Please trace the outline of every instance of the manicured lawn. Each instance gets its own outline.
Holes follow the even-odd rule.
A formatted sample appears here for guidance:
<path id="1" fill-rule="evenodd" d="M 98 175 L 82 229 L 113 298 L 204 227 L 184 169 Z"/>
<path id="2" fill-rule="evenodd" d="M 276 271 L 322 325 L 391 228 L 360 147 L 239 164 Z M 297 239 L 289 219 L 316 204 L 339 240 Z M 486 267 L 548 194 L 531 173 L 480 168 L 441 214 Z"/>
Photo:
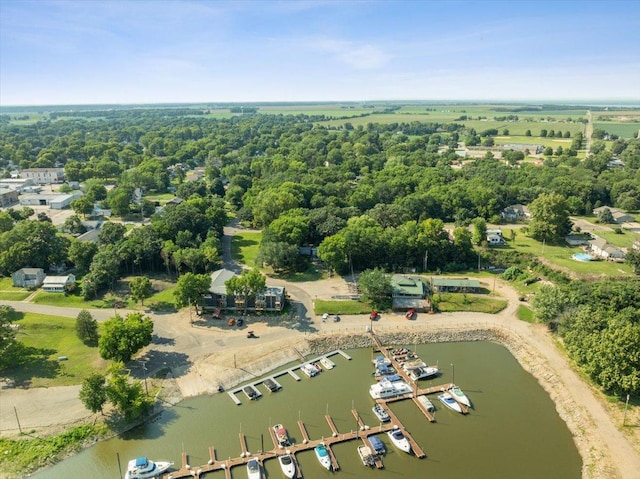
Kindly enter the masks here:
<path id="1" fill-rule="evenodd" d="M 533 323 L 535 322 L 535 318 L 532 310 L 528 307 L 524 305 L 519 305 L 516 312 L 516 315 L 519 320 L 524 321 L 529 323 Z"/>
<path id="2" fill-rule="evenodd" d="M 476 312 L 480 312 L 494 314 L 499 312 L 507 306 L 507 301 L 495 299 L 488 297 L 484 297 L 476 295 L 459 293 L 436 293 L 433 298 L 435 304 L 436 303 L 439 312 L 455 312 L 459 311 Z"/>
<path id="3" fill-rule="evenodd" d="M 343 314 L 347 315 L 358 314 L 367 314 L 371 312 L 371 306 L 360 301 L 348 300 L 341 301 L 317 300 L 314 303 L 314 311 L 317 316 L 324 313 L 335 314 Z"/>
<path id="4" fill-rule="evenodd" d="M 74 293 L 51 293 L 40 290 L 37 295 L 33 298 L 32 302 L 38 304 L 43 304 L 55 306 L 80 307 L 97 307 L 89 304 L 89 302 L 85 301 L 79 288 Z"/>
<path id="5" fill-rule="evenodd" d="M 8 290 L 15 289 L 13 285 L 13 281 L 11 277 L 0 277 L 0 290 Z"/>
<path id="6" fill-rule="evenodd" d="M 17 340 L 30 349 L 30 355 L 28 361 L 19 367 L 3 371 L 3 375 L 15 380 L 16 384 L 33 387 L 42 387 L 72 385 L 80 384 L 84 378 L 94 372 L 103 371 L 108 363 L 100 358 L 97 347 L 89 347 L 83 344 L 77 336 L 75 330 L 75 318 L 67 318 L 31 313 L 25 313 L 13 312 L 14 323 L 20 326 L 16 336 Z M 66 356 L 68 360 L 57 360 L 61 356 Z"/>
<path id="7" fill-rule="evenodd" d="M 256 265 L 255 261 L 257 257 L 262 235 L 262 232 L 245 232 L 236 234 L 232 237 L 231 250 L 232 256 L 234 260 L 251 267 L 257 266 Z"/>
<path id="8" fill-rule="evenodd" d="M 507 241 L 507 245 L 496 248 L 511 249 L 541 257 L 553 264 L 581 275 L 598 275 L 602 274 L 610 276 L 633 275 L 632 270 L 629 265 L 622 263 L 615 263 L 607 261 L 602 261 L 582 262 L 572 259 L 572 254 L 583 252 L 580 247 L 562 246 L 543 244 L 527 236 L 520 232 L 518 232 L 515 242 Z M 509 239 L 509 234 L 503 227 L 503 234 Z"/>
<path id="9" fill-rule="evenodd" d="M 21 301 L 27 298 L 31 293 L 27 291 L 0 291 L 0 300 L 11 301 Z"/>
<path id="10" fill-rule="evenodd" d="M 613 245 L 619 247 L 627 248 L 631 248 L 634 242 L 635 241 L 640 239 L 640 234 L 633 233 L 628 231 L 622 230 L 622 234 L 619 234 L 613 231 L 598 231 L 593 233 L 603 238 L 608 242 Z"/>
<path id="11" fill-rule="evenodd" d="M 176 311 L 175 298 L 173 294 L 175 286 L 165 289 L 152 295 L 150 298 L 145 299 L 144 306 L 145 307 L 155 311 Z"/>

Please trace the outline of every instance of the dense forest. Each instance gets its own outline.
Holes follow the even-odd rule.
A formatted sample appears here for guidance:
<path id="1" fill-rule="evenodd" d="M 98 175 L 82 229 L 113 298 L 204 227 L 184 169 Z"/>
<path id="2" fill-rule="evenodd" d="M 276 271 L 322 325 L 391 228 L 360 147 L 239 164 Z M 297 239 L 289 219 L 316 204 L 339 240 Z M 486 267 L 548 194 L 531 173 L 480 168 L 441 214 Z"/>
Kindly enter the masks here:
<path id="1" fill-rule="evenodd" d="M 555 229 L 535 222 L 529 227 L 550 242 L 560 241 L 571 226 L 566 216 L 589 214 L 597 206 L 608 205 L 628 210 L 640 210 L 640 140 L 593 141 L 588 158 L 580 159 L 576 153 L 584 147 L 582 134 L 573 135 L 567 149 L 547 152 L 539 163 L 525 160 L 523 152 L 505 151 L 499 160 L 489 151 L 482 159 L 462 161 L 454 151 L 459 142 L 482 145 L 498 131 L 476 131 L 459 123 L 391 122 L 327 127 L 322 116 L 263 114 L 253 112 L 224 119 L 209 118 L 202 109 L 86 111 L 74 116 L 55 111 L 44 121 L 23 125 L 5 121 L 0 124 L 0 173 L 7 177 L 13 168 L 64 167 L 67 180 L 83 182 L 86 195 L 72 206 L 78 216 L 63 227 L 70 234 L 96 202 L 125 218 L 142 214 L 150 220 L 126 234 L 123 225 L 107 223 L 98 244 L 82 244 L 67 235 L 63 236 L 45 219 L 30 222 L 28 211 L 0 212 L 0 273 L 6 275 L 25 265 L 48 268 L 53 264 L 75 265 L 82 277 L 83 291 L 87 299 L 110 287 L 119 276 L 164 270 L 170 274 L 211 271 L 219 266 L 221 233 L 230 209 L 239 219 L 264 230 L 259 260 L 275 270 L 293 270 L 306 267 L 298 254 L 299 245 L 318 245 L 320 257 L 337 272 L 379 267 L 391 272 L 409 268 L 432 271 L 462 271 L 475 266 L 479 241 L 466 226 L 480 222 L 499 223 L 501 210 L 512 204 L 538 205 L 541 212 L 551 207 L 564 215 Z M 155 212 L 154 203 L 144 198 L 172 191 L 184 201 Z M 187 182 L 187 174 L 195 168 L 204 168 L 203 178 Z M 609 168 L 612 158 L 622 159 L 624 166 Z M 622 310 L 616 313 L 637 321 L 637 306 L 633 316 Z M 451 237 L 444 223 L 456 224 Z M 577 328 L 580 321 L 574 318 L 566 327 Z"/>

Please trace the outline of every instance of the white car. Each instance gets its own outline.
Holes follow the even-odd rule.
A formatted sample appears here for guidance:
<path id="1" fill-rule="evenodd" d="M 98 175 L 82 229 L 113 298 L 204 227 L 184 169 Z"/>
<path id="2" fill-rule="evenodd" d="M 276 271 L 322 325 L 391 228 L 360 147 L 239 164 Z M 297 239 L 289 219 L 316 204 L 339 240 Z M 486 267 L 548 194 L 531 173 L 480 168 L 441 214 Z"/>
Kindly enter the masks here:
<path id="1" fill-rule="evenodd" d="M 328 319 L 329 315 L 328 313 L 324 313 L 322 316 L 322 320 L 324 323 Z"/>

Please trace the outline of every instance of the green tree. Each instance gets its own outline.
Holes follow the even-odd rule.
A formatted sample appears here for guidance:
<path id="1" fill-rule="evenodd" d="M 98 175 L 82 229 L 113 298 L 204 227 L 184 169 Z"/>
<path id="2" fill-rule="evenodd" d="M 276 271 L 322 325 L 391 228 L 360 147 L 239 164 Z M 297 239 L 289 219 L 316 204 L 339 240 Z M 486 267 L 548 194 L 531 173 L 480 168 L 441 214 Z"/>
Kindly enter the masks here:
<path id="1" fill-rule="evenodd" d="M 78 271 L 83 273 L 88 271 L 95 255 L 98 251 L 98 247 L 97 244 L 90 241 L 80 241 L 73 239 L 69 246 L 68 255 L 68 259 L 74 264 Z"/>
<path id="2" fill-rule="evenodd" d="M 480 245 L 486 242 L 487 234 L 487 224 L 485 218 L 475 218 L 473 222 L 472 243 L 476 245 Z"/>
<path id="3" fill-rule="evenodd" d="M 14 220 L 9 213 L 8 213 L 4 211 L 0 211 L 0 235 L 3 233 L 8 231 L 12 229 L 14 224 Z"/>
<path id="4" fill-rule="evenodd" d="M 374 268 L 375 269 L 363 271 L 358 280 L 358 284 L 363 300 L 369 303 L 373 308 L 383 310 L 387 309 L 391 306 L 392 294 L 392 287 L 390 277 L 380 269 Z"/>
<path id="5" fill-rule="evenodd" d="M 603 208 L 598 214 L 598 220 L 600 223 L 609 224 L 615 224 L 616 222 L 610 209 L 608 208 Z"/>
<path id="6" fill-rule="evenodd" d="M 116 361 L 128 362 L 135 353 L 152 342 L 153 323 L 151 319 L 139 313 L 130 313 L 124 318 L 117 314 L 103 323 L 103 331 L 98 343 L 100 356 L 104 359 L 113 359 Z"/>
<path id="7" fill-rule="evenodd" d="M 128 374 L 121 373 L 125 366 L 118 361 L 109 368 L 109 375 L 106 387 L 106 394 L 107 398 L 113 405 L 117 412 L 121 414 L 127 422 L 143 416 L 149 412 L 152 406 L 152 399 L 145 395 L 142 384 L 139 380 L 132 380 Z"/>
<path id="8" fill-rule="evenodd" d="M 133 278 L 130 282 L 129 285 L 131 292 L 132 298 L 136 301 L 140 301 L 141 305 L 144 305 L 144 299 L 150 297 L 152 290 L 152 284 L 149 278 L 145 276 L 141 276 Z"/>
<path id="9" fill-rule="evenodd" d="M 89 197 L 85 195 L 85 196 L 78 198 L 72 202 L 70 206 L 77 215 L 82 215 L 86 218 L 93 210 L 94 206 L 93 202 Z"/>
<path id="10" fill-rule="evenodd" d="M 339 273 L 346 271 L 348 265 L 346 249 L 346 241 L 344 236 L 340 233 L 326 237 L 318 247 L 318 256 L 330 269 Z"/>
<path id="11" fill-rule="evenodd" d="M 561 195 L 553 193 L 539 195 L 529 206 L 531 217 L 529 225 L 529 232 L 531 237 L 539 241 L 544 241 L 552 243 L 560 243 L 571 230 L 572 224 L 569 217 L 567 205 L 565 198 Z"/>
<path id="12" fill-rule="evenodd" d="M 189 272 L 179 276 L 174 293 L 176 307 L 181 308 L 190 304 L 194 304 L 197 306 L 201 296 L 207 292 L 211 286 L 211 277 L 206 274 L 196 274 Z"/>
<path id="13" fill-rule="evenodd" d="M 11 316 L 14 311 L 12 307 L 4 305 L 0 305 L 0 371 L 8 367 L 16 365 L 19 361 L 22 349 L 20 344 L 16 339 L 16 334 Z"/>
<path id="14" fill-rule="evenodd" d="M 86 310 L 82 310 L 78 315 L 76 319 L 76 333 L 79 339 L 85 344 L 94 346 L 98 344 L 99 335 L 98 334 L 98 323 L 92 316 L 90 312 Z"/>
<path id="15" fill-rule="evenodd" d="M 559 287 L 543 285 L 533 298 L 532 305 L 538 319 L 547 325 L 550 329 L 555 330 L 560 322 L 567 307 L 570 307 L 569 296 L 565 290 Z"/>
<path id="16" fill-rule="evenodd" d="M 102 415 L 103 408 L 107 400 L 106 377 L 100 373 L 95 373 L 83 380 L 79 394 L 79 398 L 85 407 L 89 410 L 94 413 L 100 412 Z"/>
<path id="17" fill-rule="evenodd" d="M 266 278 L 256 267 L 249 271 L 244 271 L 238 276 L 234 276 L 225 282 L 227 293 L 229 295 L 241 296 L 244 304 L 244 313 L 246 314 L 249 298 L 254 297 L 259 292 L 265 289 L 266 283 Z"/>
<path id="18" fill-rule="evenodd" d="M 261 242 L 257 261 L 259 264 L 271 266 L 276 272 L 285 271 L 295 271 L 299 262 L 300 255 L 298 246 L 284 242 L 265 242 Z"/>
<path id="19" fill-rule="evenodd" d="M 126 232 L 126 226 L 121 223 L 119 223 L 108 221 L 103 224 L 98 237 L 99 242 L 101 245 L 105 245 L 109 244 L 113 245 L 119 242 L 124 236 Z"/>
<path id="20" fill-rule="evenodd" d="M 634 249 L 630 249 L 627 253 L 624 261 L 632 267 L 635 274 L 640 274 L 640 250 Z"/>

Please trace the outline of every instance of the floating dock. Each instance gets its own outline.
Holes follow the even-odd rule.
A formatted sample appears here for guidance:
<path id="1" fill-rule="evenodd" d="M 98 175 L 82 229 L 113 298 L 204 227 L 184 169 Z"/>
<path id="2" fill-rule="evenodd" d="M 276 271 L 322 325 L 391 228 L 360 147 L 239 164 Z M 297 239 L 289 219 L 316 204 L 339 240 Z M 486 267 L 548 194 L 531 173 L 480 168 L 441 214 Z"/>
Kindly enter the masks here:
<path id="1" fill-rule="evenodd" d="M 291 368 L 277 372 L 270 377 L 261 379 L 257 381 L 250 383 L 227 392 L 227 393 L 236 405 L 241 405 L 242 401 L 237 396 L 238 393 L 244 393 L 243 388 L 248 386 L 255 390 L 260 398 L 262 395 L 257 386 L 262 384 L 267 379 L 272 380 L 281 390 L 282 386 L 275 378 L 288 374 L 296 381 L 301 381 L 300 377 L 296 372 L 300 369 L 303 364 L 320 362 L 318 361 L 324 357 L 328 358 L 334 355 L 340 355 L 348 360 L 352 359 L 350 356 L 341 350 L 335 350 L 313 359 L 306 361 L 299 351 L 294 348 L 295 352 L 300 356 L 302 363 Z"/>
<path id="2" fill-rule="evenodd" d="M 240 432 L 238 438 L 242 452 L 240 457 L 218 460 L 214 446 L 209 448 L 209 460 L 207 464 L 196 466 L 190 465 L 188 454 L 184 451 L 181 456 L 181 467 L 176 471 L 162 475 L 161 479 L 180 479 L 196 477 L 215 471 L 224 470 L 226 478 L 231 478 L 231 468 L 244 465 L 252 458 L 257 459 L 260 463 L 286 453 L 293 455 L 295 460 L 295 453 L 311 450 L 321 443 L 324 443 L 331 458 L 333 470 L 337 471 L 340 467 L 336 457 L 331 449 L 332 445 L 343 442 L 360 439 L 367 445 L 372 448 L 367 436 L 386 432 L 394 428 L 394 424 L 390 423 L 369 428 L 364 426 L 361 430 L 344 433 L 339 432 L 332 417 L 327 414 L 326 420 L 333 433 L 332 436 L 314 440 L 310 439 L 303 421 L 297 421 L 303 438 L 303 443 L 290 445 L 284 451 L 276 446 L 274 449 L 257 454 L 251 454 L 248 450 L 244 434 Z M 401 424 L 397 417 L 393 416 L 395 424 L 403 429 L 403 433 L 408 439 L 417 458 L 424 458 L 425 454 L 410 434 Z M 357 411 L 353 410 L 354 417 L 360 417 Z M 382 460 L 375 467 L 382 468 Z M 299 475 L 300 473 L 299 466 L 297 466 Z"/>

